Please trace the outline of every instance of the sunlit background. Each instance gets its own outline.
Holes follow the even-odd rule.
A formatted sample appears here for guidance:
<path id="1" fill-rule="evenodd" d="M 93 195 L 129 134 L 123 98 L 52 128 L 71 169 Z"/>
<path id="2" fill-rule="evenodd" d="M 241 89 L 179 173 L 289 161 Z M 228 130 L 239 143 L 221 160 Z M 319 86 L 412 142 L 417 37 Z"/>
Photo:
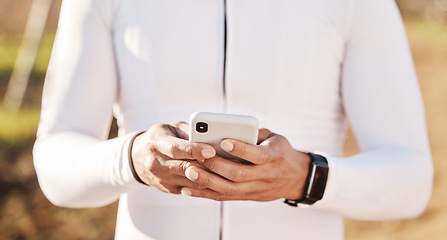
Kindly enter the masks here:
<path id="1" fill-rule="evenodd" d="M 39 118 L 40 102 L 42 87 L 56 28 L 61 0 L 0 0 L 0 228 L 0 239 L 113 239 L 117 204 L 95 209 L 68 209 L 55 207 L 44 197 L 38 185 L 32 162 L 32 147 Z M 425 103 L 428 127 L 435 168 L 435 178 L 433 194 L 429 206 L 421 216 L 412 220 L 372 222 L 346 220 L 346 238 L 351 240 L 356 239 L 426 239 L 435 240 L 446 239 L 447 233 L 447 75 L 447 0 L 399 0 L 398 3 L 403 15 Z M 345 151 L 348 156 L 356 152 L 355 140 L 351 137 L 347 142 Z"/>

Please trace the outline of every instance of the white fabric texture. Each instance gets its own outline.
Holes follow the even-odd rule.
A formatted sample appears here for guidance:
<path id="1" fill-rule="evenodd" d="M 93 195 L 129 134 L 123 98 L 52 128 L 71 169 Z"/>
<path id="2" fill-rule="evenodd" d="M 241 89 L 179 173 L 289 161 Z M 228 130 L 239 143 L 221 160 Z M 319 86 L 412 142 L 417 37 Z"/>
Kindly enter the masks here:
<path id="1" fill-rule="evenodd" d="M 382 220 L 415 217 L 423 211 L 431 195 L 433 171 L 420 92 L 402 22 L 395 2 L 390 0 L 226 0 L 227 40 L 225 78 L 224 82 L 224 0 L 131 0 L 63 0 L 61 16 L 43 93 L 42 112 L 34 154 L 35 167 L 41 188 L 50 201 L 57 205 L 76 208 L 101 206 L 120 199 L 115 239 L 254 239 L 343 239 L 343 217 L 368 220 Z M 139 183 L 134 179 L 128 165 L 128 145 L 131 137 L 157 123 L 186 120 L 195 111 L 226 112 L 256 116 L 262 126 L 285 136 L 296 149 L 317 152 L 326 156 L 331 168 L 324 198 L 310 207 L 292 208 L 279 201 L 268 202 L 234 201 L 221 204 L 215 201 L 163 193 Z M 360 154 L 347 158 L 341 157 L 348 122 L 352 128 L 361 150 Z M 121 130 L 118 138 L 106 140 L 113 113 Z"/>

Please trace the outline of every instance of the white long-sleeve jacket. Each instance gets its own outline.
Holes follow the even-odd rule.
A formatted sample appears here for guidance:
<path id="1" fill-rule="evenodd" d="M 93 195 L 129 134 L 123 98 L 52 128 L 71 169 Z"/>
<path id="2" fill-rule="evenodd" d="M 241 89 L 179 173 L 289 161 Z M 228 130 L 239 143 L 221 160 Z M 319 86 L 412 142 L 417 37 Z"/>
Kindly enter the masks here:
<path id="1" fill-rule="evenodd" d="M 404 30 L 397 7 L 393 0 L 158 0 L 64 0 L 56 38 L 44 90 L 40 125 L 34 151 L 34 161 L 40 185 L 48 199 L 57 205 L 71 207 L 96 207 L 120 199 L 115 239 L 343 239 L 343 217 L 370 220 L 379 220 L 414 217 L 423 211 L 429 199 L 432 183 L 432 164 L 425 126 L 423 105 Z M 307 208 L 293 208 L 279 201 L 267 202 L 235 201 L 222 203 L 214 201 L 164 193 L 138 183 L 132 176 L 128 163 L 129 140 L 138 131 L 147 130 L 152 124 L 186 119 L 194 111 L 229 112 L 256 116 L 262 126 L 285 136 L 296 149 L 322 153 L 327 157 L 330 169 L 326 192 L 322 200 Z M 347 158 L 341 157 L 347 123 L 351 125 L 361 151 L 358 155 Z M 111 140 L 106 140 L 113 113 L 118 120 L 120 136 Z"/>

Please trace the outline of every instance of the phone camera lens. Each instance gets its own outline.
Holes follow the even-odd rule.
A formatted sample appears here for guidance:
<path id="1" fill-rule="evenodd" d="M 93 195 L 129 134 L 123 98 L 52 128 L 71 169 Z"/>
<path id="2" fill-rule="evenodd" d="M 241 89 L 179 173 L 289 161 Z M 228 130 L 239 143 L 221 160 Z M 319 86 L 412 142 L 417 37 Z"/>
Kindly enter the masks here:
<path id="1" fill-rule="evenodd" d="M 196 123 L 196 131 L 200 133 L 204 133 L 208 131 L 208 124 L 204 122 L 200 122 Z"/>

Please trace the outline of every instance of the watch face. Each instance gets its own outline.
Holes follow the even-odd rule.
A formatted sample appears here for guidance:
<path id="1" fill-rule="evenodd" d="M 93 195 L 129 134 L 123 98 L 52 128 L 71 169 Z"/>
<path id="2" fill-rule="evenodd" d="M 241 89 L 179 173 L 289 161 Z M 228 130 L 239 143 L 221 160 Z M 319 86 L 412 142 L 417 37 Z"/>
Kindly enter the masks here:
<path id="1" fill-rule="evenodd" d="M 328 167 L 315 164 L 312 169 L 312 178 L 310 181 L 311 184 L 308 189 L 308 198 L 310 198 L 316 200 L 321 200 L 323 197 L 326 185 L 329 168 Z"/>

